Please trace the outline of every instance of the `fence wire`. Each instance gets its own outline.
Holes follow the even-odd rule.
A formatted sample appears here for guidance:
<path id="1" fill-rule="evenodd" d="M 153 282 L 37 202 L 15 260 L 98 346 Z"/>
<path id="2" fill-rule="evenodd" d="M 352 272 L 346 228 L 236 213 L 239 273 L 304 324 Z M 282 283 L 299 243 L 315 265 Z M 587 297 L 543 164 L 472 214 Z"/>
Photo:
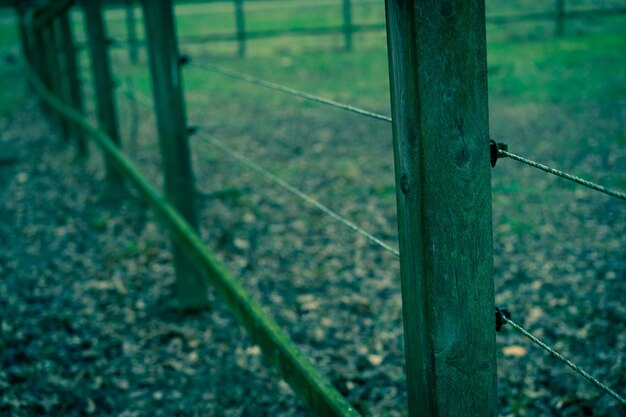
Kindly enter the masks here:
<path id="1" fill-rule="evenodd" d="M 261 175 L 271 182 L 285 190 L 324 213 L 346 227 L 361 235 L 371 242 L 397 257 L 401 256 L 399 251 L 390 245 L 368 232 L 315 199 L 264 168 L 242 154 L 228 146 L 223 142 L 200 130 L 200 138 L 238 161 L 251 170 Z M 609 387 L 568 359 L 559 352 L 542 341 L 516 322 L 502 315 L 502 319 L 517 331 L 600 389 L 622 404 L 626 406 L 626 399 Z M 578 177 L 522 157 L 504 150 L 499 150 L 499 154 L 524 163 L 547 172 L 564 178 L 612 196 L 626 200 L 626 195 Z M 152 106 L 149 98 L 128 88 L 125 95 L 131 100 L 136 101 L 145 106 Z"/>
<path id="2" fill-rule="evenodd" d="M 397 257 L 400 256 L 399 251 L 387 243 L 381 240 L 331 209 L 314 198 L 295 187 L 256 163 L 237 151 L 229 147 L 223 142 L 200 130 L 200 137 L 208 143 L 235 159 L 251 170 L 261 175 L 271 182 L 277 185 L 312 206 L 329 216 L 343 225 L 366 238 L 371 242 Z"/>
<path id="3" fill-rule="evenodd" d="M 523 157 L 504 150 L 498 150 L 499 154 L 510 158 L 546 172 L 560 177 L 587 187 L 622 200 L 626 200 L 626 194 L 622 192 L 610 189 L 598 184 L 577 176 L 552 168 L 548 166 Z"/>
<path id="4" fill-rule="evenodd" d="M 250 83 L 290 95 L 335 108 L 347 111 L 367 117 L 388 122 L 393 122 L 391 117 L 379 114 L 350 105 L 338 102 L 269 81 L 253 76 L 226 68 L 218 65 L 206 63 L 200 64 L 191 61 L 189 64 L 197 68 L 216 73 L 235 79 Z M 600 192 L 626 201 L 626 193 L 614 190 L 577 176 L 550 167 L 504 150 L 499 150 L 499 154 L 510 158 L 546 172 L 574 182 Z"/>
<path id="5" fill-rule="evenodd" d="M 611 396 L 624 405 L 626 405 L 626 399 L 617 393 L 605 384 L 600 381 L 581 368 L 570 360 L 566 358 L 560 353 L 533 335 L 523 327 L 504 315 L 501 316 L 506 323 L 510 325 L 517 331 L 537 345 L 565 364 L 577 373 L 592 383 L 597 387 Z"/>
<path id="6" fill-rule="evenodd" d="M 350 229 L 363 236 L 371 242 L 397 257 L 401 256 L 398 250 L 387 243 L 361 228 L 353 222 L 347 219 L 309 195 L 295 187 L 256 163 L 244 155 L 229 147 L 223 142 L 211 136 L 199 127 L 200 138 L 238 161 L 248 168 L 260 174 L 268 180 L 304 201 Z M 125 89 L 125 95 L 129 100 L 137 102 L 149 108 L 152 104 L 149 98 L 134 91 L 129 87 Z"/>
<path id="7" fill-rule="evenodd" d="M 256 77 L 213 64 L 206 63 L 200 64 L 190 61 L 188 64 L 194 67 L 242 81 L 300 98 L 320 104 L 347 111 L 370 118 L 387 122 L 392 122 L 392 118 L 388 116 L 383 115 L 353 106 L 328 99 L 309 93 L 289 87 Z"/>

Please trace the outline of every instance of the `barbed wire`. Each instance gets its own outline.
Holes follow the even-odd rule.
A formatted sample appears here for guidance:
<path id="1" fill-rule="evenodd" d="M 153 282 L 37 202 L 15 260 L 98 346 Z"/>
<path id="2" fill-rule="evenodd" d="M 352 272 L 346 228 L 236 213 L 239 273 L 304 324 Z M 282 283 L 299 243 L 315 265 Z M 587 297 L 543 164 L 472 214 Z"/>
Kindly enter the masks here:
<path id="1" fill-rule="evenodd" d="M 570 360 L 566 358 L 560 353 L 536 337 L 523 327 L 504 315 L 501 315 L 502 319 L 508 324 L 510 325 L 517 331 L 540 347 L 565 364 L 580 375 L 592 383 L 597 387 L 611 396 L 621 403 L 622 405 L 626 405 L 626 399 L 617 393 L 605 384 L 600 381 L 581 368 Z"/>
<path id="2" fill-rule="evenodd" d="M 579 184 L 611 196 L 624 200 L 626 200 L 626 194 L 622 192 L 611 189 L 577 176 L 552 168 L 548 166 L 520 156 L 505 150 L 499 149 L 498 151 L 499 155 L 505 156 L 530 166 Z"/>
<path id="3" fill-rule="evenodd" d="M 399 251 L 387 243 L 373 235 L 339 214 L 309 195 L 300 190 L 253 161 L 239 152 L 231 148 L 221 141 L 213 137 L 203 130 L 199 130 L 199 137 L 220 150 L 238 161 L 251 170 L 261 175 L 271 182 L 277 185 L 312 206 L 324 213 L 343 225 L 366 238 L 371 242 L 397 257 L 401 256 Z"/>
<path id="4" fill-rule="evenodd" d="M 299 90 L 243 73 L 226 68 L 218 65 L 206 63 L 198 64 L 193 61 L 189 61 L 188 65 L 211 72 L 223 75 L 235 79 L 249 83 L 310 101 L 346 111 L 370 118 L 387 122 L 392 122 L 392 118 L 384 115 L 373 112 L 357 107 L 321 97 L 304 91 Z"/>

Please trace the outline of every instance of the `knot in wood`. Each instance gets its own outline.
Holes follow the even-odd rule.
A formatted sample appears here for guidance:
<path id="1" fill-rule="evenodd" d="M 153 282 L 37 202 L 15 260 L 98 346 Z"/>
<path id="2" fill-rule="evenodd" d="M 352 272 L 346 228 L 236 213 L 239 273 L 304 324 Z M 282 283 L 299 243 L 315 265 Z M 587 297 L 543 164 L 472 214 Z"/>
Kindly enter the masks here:
<path id="1" fill-rule="evenodd" d="M 406 175 L 402 175 L 400 179 L 400 187 L 402 192 L 406 195 L 409 191 L 409 181 L 407 175 L 405 174 Z"/>
<path id="2" fill-rule="evenodd" d="M 442 3 L 441 9 L 441 13 L 444 17 L 448 19 L 452 18 L 455 14 L 455 7 L 453 3 L 449 1 L 447 1 Z"/>

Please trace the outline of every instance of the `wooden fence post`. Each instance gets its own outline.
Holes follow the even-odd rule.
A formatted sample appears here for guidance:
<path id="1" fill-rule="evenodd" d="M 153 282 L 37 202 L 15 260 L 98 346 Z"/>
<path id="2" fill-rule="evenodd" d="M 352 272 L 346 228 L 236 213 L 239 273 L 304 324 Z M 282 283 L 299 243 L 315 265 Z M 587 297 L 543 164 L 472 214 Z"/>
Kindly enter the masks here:
<path id="1" fill-rule="evenodd" d="M 47 75 L 48 86 L 54 95 L 61 101 L 65 101 L 65 97 L 62 73 L 60 66 L 60 49 L 58 45 L 57 31 L 55 25 L 55 20 L 52 20 L 44 26 L 42 34 L 44 49 L 46 66 L 43 70 Z M 66 141 L 69 140 L 69 130 L 67 122 L 62 118 L 55 115 L 54 119 L 58 121 L 58 125 L 61 131 L 62 140 Z"/>
<path id="2" fill-rule="evenodd" d="M 69 104 L 80 113 L 84 113 L 84 103 L 82 94 L 81 83 L 78 70 L 76 47 L 70 17 L 70 10 L 60 16 L 59 21 L 61 44 L 64 51 L 65 69 L 66 70 Z M 88 147 L 84 135 L 80 129 L 74 129 L 74 133 L 77 143 L 77 153 L 78 157 L 86 157 L 88 153 Z"/>
<path id="3" fill-rule="evenodd" d="M 54 46 L 54 63 L 57 69 L 58 75 L 57 80 L 59 92 L 59 99 L 66 104 L 71 104 L 69 85 L 67 76 L 66 57 L 67 52 L 63 44 L 63 37 L 60 16 L 51 22 Z M 71 127 L 69 122 L 65 118 L 61 117 L 61 126 L 65 141 L 69 141 L 74 134 L 74 130 Z"/>
<path id="4" fill-rule="evenodd" d="M 561 37 L 564 35 L 565 15 L 565 10 L 566 6 L 565 4 L 565 0 L 556 0 L 556 11 L 555 34 L 556 37 Z"/>
<path id="5" fill-rule="evenodd" d="M 245 22 L 244 7 L 243 0 L 234 0 L 235 11 L 236 29 L 236 35 L 238 43 L 238 55 L 241 59 L 245 56 L 246 50 L 246 35 Z"/>
<path id="6" fill-rule="evenodd" d="M 117 117 L 114 93 L 114 86 L 111 74 L 111 67 L 103 16 L 101 0 L 82 0 L 85 16 L 85 24 L 87 31 L 88 44 L 93 75 L 99 125 L 116 144 L 120 146 L 119 122 Z M 108 181 L 111 193 L 115 194 L 121 191 L 123 179 L 116 171 L 111 161 L 105 157 Z"/>
<path id="7" fill-rule="evenodd" d="M 399 232 L 403 312 L 409 416 L 432 417 L 449 416 L 488 417 L 497 416 L 494 295 L 492 276 L 492 235 L 485 20 L 484 0 L 386 0 L 386 6 Z"/>
<path id="8" fill-rule="evenodd" d="M 147 47 L 151 72 L 155 108 L 164 175 L 165 196 L 195 230 L 197 228 L 197 218 L 195 206 L 195 187 L 191 163 L 185 106 L 180 69 L 180 62 L 174 21 L 172 0 L 144 0 L 143 5 Z M 176 273 L 176 286 L 181 307 L 186 310 L 200 309 L 208 306 L 208 287 L 202 276 L 197 272 L 179 247 L 172 242 Z"/>
<path id="9" fill-rule="evenodd" d="M 343 28 L 345 44 L 345 50 L 350 52 L 353 48 L 353 42 L 352 19 L 352 13 L 351 0 L 343 0 Z"/>
<path id="10" fill-rule="evenodd" d="M 44 32 L 43 28 L 31 27 L 30 30 L 32 34 L 32 44 L 33 46 L 32 51 L 34 66 L 34 68 L 45 87 L 49 90 L 51 90 L 50 78 L 49 74 L 45 69 L 47 66 L 47 56 Z M 43 100 L 41 100 L 41 106 L 44 113 L 49 116 L 50 114 L 50 106 Z"/>
<path id="11" fill-rule="evenodd" d="M 27 26 L 25 19 L 25 11 L 28 6 L 23 2 L 18 1 L 15 5 L 18 18 L 18 22 L 20 35 L 21 47 L 24 59 L 34 68 L 38 67 L 36 62 L 38 51 L 35 42 L 33 29 Z M 34 92 L 31 85 L 27 82 L 27 91 Z"/>
<path id="12" fill-rule="evenodd" d="M 134 0 L 126 0 L 126 21 L 127 35 L 128 47 L 129 59 L 132 64 L 138 64 L 138 41 L 136 23 L 136 19 L 135 12 L 136 12 Z"/>
<path id="13" fill-rule="evenodd" d="M 32 64 L 33 58 L 32 43 L 31 36 L 26 26 L 26 22 L 24 20 L 24 5 L 18 2 L 16 5 L 16 10 L 18 17 L 18 26 L 20 34 L 20 38 L 22 53 L 25 59 Z"/>

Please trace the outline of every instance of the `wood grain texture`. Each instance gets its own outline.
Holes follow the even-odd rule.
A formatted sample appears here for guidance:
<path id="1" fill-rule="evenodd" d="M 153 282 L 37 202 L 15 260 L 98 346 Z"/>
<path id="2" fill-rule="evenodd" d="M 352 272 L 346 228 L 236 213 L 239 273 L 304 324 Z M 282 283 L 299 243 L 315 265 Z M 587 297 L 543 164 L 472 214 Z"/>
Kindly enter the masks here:
<path id="1" fill-rule="evenodd" d="M 192 227 L 197 228 L 197 218 L 195 204 L 195 187 L 189 148 L 185 104 L 180 69 L 179 55 L 171 0 L 145 0 L 143 5 L 147 44 L 154 98 L 154 102 L 164 178 L 165 196 L 183 216 Z M 180 306 L 186 310 L 202 309 L 208 306 L 208 289 L 206 283 L 199 275 L 182 251 L 173 244 L 174 260 L 176 271 L 176 285 Z"/>
<path id="2" fill-rule="evenodd" d="M 482 416 L 496 416 L 496 384 L 494 294 L 492 276 L 492 233 L 484 1 L 387 0 L 386 4 L 398 211 L 406 367 L 410 416 Z"/>

